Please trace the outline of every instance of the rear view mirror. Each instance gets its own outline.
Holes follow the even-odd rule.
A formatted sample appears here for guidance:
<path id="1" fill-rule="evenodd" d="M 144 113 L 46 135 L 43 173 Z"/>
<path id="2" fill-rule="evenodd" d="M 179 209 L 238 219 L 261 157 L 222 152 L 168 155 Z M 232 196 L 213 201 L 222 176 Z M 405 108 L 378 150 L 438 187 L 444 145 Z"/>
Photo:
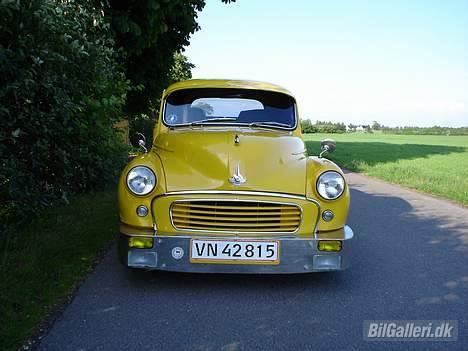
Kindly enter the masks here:
<path id="1" fill-rule="evenodd" d="M 145 153 L 148 152 L 148 151 L 146 147 L 146 140 L 145 136 L 141 133 L 137 132 L 132 139 L 131 142 L 133 146 L 138 147 L 142 150 L 141 151 Z"/>
<path id="2" fill-rule="evenodd" d="M 331 153 L 335 151 L 336 149 L 336 144 L 334 140 L 330 139 L 325 139 L 321 141 L 321 150 L 322 150 L 319 156 L 320 157 L 327 153 Z"/>

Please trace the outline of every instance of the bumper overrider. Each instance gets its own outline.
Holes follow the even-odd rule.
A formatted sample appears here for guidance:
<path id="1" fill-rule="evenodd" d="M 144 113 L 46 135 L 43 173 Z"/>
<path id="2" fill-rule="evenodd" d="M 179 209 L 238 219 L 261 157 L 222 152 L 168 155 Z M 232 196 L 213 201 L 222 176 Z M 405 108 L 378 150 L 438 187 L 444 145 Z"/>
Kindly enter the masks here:
<path id="1" fill-rule="evenodd" d="M 249 238 L 245 237 L 239 238 L 228 237 L 196 236 L 166 235 L 159 234 L 150 237 L 151 246 L 147 245 L 142 248 L 130 247 L 131 238 L 143 238 L 139 235 L 121 234 L 119 240 L 119 252 L 121 260 L 129 267 L 156 270 L 201 273 L 242 273 L 261 274 L 300 273 L 343 270 L 349 265 L 349 253 L 353 235 L 353 231 L 348 225 L 338 230 L 330 232 L 316 233 L 313 238 L 284 237 L 260 238 Z M 191 257 L 192 240 L 201 240 L 199 239 L 214 240 L 242 241 L 257 240 L 274 241 L 278 243 L 279 250 L 277 262 L 267 264 L 257 263 L 253 264 L 248 262 L 237 263 L 232 261 L 228 263 L 224 262 L 208 263 L 192 262 Z"/>

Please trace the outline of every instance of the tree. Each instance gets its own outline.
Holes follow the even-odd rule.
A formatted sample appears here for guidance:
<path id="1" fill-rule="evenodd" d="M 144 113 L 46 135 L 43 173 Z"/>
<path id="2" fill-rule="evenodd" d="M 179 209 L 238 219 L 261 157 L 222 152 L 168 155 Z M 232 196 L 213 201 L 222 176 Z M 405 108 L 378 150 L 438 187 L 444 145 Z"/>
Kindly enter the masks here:
<path id="1" fill-rule="evenodd" d="M 336 123 L 328 121 L 316 121 L 314 128 L 320 133 L 342 133 L 346 132 L 346 127 L 344 123 Z"/>
<path id="2" fill-rule="evenodd" d="M 372 125 L 372 129 L 375 130 L 381 130 L 382 126 L 376 121 L 373 121 Z"/>
<path id="3" fill-rule="evenodd" d="M 191 70 L 196 66 L 189 62 L 187 57 L 177 51 L 174 55 L 174 61 L 172 65 L 169 70 L 169 80 L 171 84 L 178 81 L 191 79 L 192 75 Z"/>
<path id="4" fill-rule="evenodd" d="M 315 133 L 317 132 L 316 128 L 312 125 L 312 123 L 310 119 L 305 119 L 301 120 L 301 127 L 302 133 Z"/>
<path id="5" fill-rule="evenodd" d="M 112 127 L 120 118 L 128 87 L 114 44 L 112 34 L 98 4 L 81 1 L 32 0 L 28 1 L 5 1 L 0 4 L 0 117 L 2 128 L 0 134 L 0 215 L 7 208 L 13 209 L 14 218 L 19 218 L 21 213 L 35 210 L 58 198 L 66 200 L 70 194 L 100 187 L 115 177 L 125 157 L 120 140 Z"/>

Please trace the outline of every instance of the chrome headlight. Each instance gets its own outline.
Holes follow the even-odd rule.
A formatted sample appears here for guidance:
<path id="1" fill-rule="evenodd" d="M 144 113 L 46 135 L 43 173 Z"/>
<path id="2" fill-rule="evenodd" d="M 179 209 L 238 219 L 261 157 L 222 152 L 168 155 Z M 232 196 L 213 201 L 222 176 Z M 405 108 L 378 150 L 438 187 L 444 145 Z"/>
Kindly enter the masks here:
<path id="1" fill-rule="evenodd" d="M 156 177 L 152 170 L 147 167 L 143 166 L 137 166 L 130 170 L 127 176 L 127 186 L 134 194 L 139 195 L 145 195 L 150 193 L 154 188 L 156 184 Z"/>
<path id="2" fill-rule="evenodd" d="M 321 197 L 328 200 L 332 200 L 337 198 L 343 193 L 345 185 L 345 181 L 341 174 L 335 171 L 329 171 L 322 173 L 317 182 L 317 191 Z"/>

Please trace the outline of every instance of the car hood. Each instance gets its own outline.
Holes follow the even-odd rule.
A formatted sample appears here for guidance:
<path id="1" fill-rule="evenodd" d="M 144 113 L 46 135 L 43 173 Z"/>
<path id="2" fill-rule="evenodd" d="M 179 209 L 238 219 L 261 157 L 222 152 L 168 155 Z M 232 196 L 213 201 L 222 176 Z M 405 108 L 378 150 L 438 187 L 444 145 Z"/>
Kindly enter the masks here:
<path id="1" fill-rule="evenodd" d="M 271 192 L 277 192 L 303 195 L 305 191 L 306 171 L 306 152 L 304 143 L 302 139 L 287 132 L 278 131 L 243 129 L 229 131 L 210 129 L 176 129 L 161 134 L 156 138 L 153 150 L 158 154 L 162 161 L 166 182 L 167 191 L 202 190 L 249 190 Z M 246 181 L 240 184 L 231 184 L 230 179 L 236 174 Z"/>

